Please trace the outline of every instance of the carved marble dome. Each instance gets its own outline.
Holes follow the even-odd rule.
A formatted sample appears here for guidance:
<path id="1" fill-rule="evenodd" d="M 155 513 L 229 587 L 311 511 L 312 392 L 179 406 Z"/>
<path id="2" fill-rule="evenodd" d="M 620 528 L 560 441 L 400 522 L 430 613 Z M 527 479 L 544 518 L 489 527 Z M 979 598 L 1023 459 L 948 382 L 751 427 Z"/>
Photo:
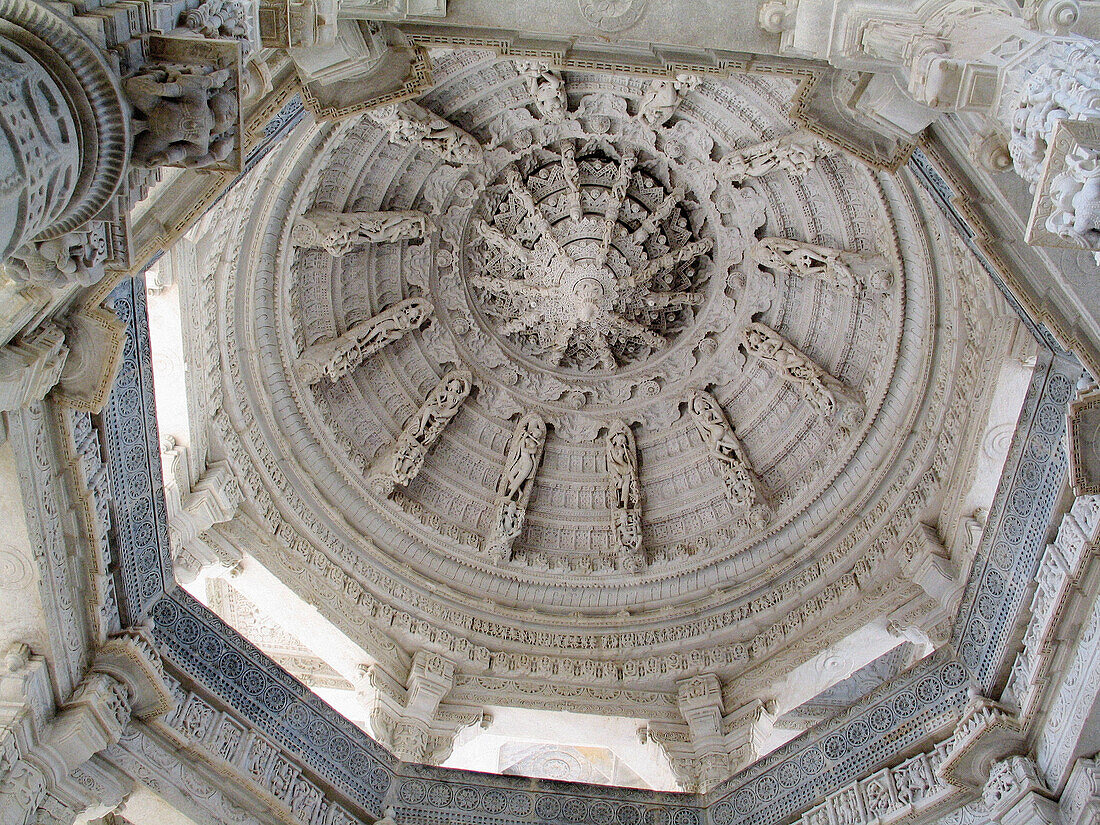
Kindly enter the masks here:
<path id="1" fill-rule="evenodd" d="M 246 501 L 284 548 L 261 559 L 380 660 L 427 646 L 454 660 L 459 691 L 495 690 L 493 679 L 640 689 L 631 701 L 674 702 L 677 681 L 705 671 L 729 678 L 727 703 L 752 693 L 750 673 L 796 662 L 868 621 L 889 617 L 934 628 L 949 612 L 906 571 L 926 552 L 922 520 L 935 520 L 948 484 L 965 483 L 987 411 L 990 377 L 1003 354 L 978 321 L 1002 305 L 911 174 L 881 172 L 799 130 L 787 115 L 798 83 L 781 75 L 745 74 L 664 85 L 625 75 L 544 71 L 474 50 L 432 52 L 435 86 L 420 98 L 343 122 L 313 126 L 262 166 L 247 221 L 238 206 L 216 295 L 223 363 L 228 367 L 223 407 L 212 423 L 241 476 Z M 397 211 L 424 223 L 395 238 L 343 218 L 344 248 L 294 228 L 327 216 Z M 617 431 L 623 451 L 634 445 L 634 467 L 615 469 L 610 447 Z M 391 322 L 411 300 L 420 313 L 405 326 Z M 514 540 L 501 541 L 502 517 L 522 526 Z"/>

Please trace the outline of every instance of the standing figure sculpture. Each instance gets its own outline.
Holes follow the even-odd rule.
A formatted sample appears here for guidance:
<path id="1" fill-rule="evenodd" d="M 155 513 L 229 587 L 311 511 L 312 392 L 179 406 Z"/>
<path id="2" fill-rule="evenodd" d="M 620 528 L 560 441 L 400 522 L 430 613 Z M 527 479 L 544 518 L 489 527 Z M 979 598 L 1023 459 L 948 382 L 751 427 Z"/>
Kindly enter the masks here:
<path id="1" fill-rule="evenodd" d="M 323 248 L 335 257 L 341 257 L 357 246 L 373 243 L 394 242 L 406 240 L 419 244 L 425 237 L 428 227 L 428 218 L 425 213 L 413 210 L 360 212 L 343 213 L 321 209 L 310 209 L 298 219 L 291 233 L 291 241 L 295 246 L 311 248 Z"/>
<path id="2" fill-rule="evenodd" d="M 695 87 L 699 82 L 697 78 L 684 75 L 673 79 L 656 79 L 649 84 L 639 103 L 637 117 L 650 127 L 654 129 L 665 124 L 675 113 L 681 102 L 683 92 Z"/>
<path id="3" fill-rule="evenodd" d="M 552 123 L 558 123 L 565 119 L 568 114 L 568 104 L 564 82 L 561 73 L 546 63 L 519 63 L 517 68 L 526 81 L 529 92 L 542 119 Z"/>
<path id="4" fill-rule="evenodd" d="M 708 392 L 696 389 L 689 398 L 689 407 L 698 431 L 709 448 L 712 456 L 719 466 L 725 483 L 727 498 L 736 507 L 761 507 L 767 505 L 757 477 L 752 468 L 745 450 L 716 399 Z"/>
<path id="5" fill-rule="evenodd" d="M 377 315 L 354 326 L 337 338 L 314 344 L 306 349 L 299 358 L 297 365 L 299 375 L 306 384 L 313 385 L 326 376 L 333 383 L 349 373 L 367 358 L 412 330 L 422 327 L 433 313 L 433 305 L 424 298 L 410 298 L 393 305 Z"/>
<path id="6" fill-rule="evenodd" d="M 532 493 L 535 478 L 542 456 L 547 431 L 546 424 L 538 415 L 531 413 L 520 419 L 509 442 L 505 465 L 497 486 L 496 515 L 487 544 L 490 555 L 501 561 L 508 561 L 511 557 L 513 545 L 522 531 L 526 509 Z"/>
<path id="7" fill-rule="evenodd" d="M 826 149 L 821 143 L 811 136 L 800 133 L 794 133 L 780 138 L 751 146 L 725 155 L 718 164 L 719 175 L 732 183 L 740 184 L 749 178 L 758 178 L 778 169 L 797 175 L 805 174 L 812 168 L 817 159 L 826 155 Z"/>
<path id="8" fill-rule="evenodd" d="M 473 388 L 472 375 L 466 371 L 455 370 L 446 373 L 418 410 L 406 422 L 392 449 L 372 467 L 368 474 L 369 483 L 379 494 L 391 495 L 396 485 L 405 486 L 415 479 L 422 468 L 428 452 L 438 440 L 446 426 L 455 416 Z"/>
<path id="9" fill-rule="evenodd" d="M 605 439 L 605 449 L 611 490 L 612 508 L 612 527 L 617 554 L 624 569 L 630 572 L 639 572 L 646 564 L 642 541 L 640 497 L 636 443 L 630 427 L 624 421 L 616 420 L 611 425 Z"/>

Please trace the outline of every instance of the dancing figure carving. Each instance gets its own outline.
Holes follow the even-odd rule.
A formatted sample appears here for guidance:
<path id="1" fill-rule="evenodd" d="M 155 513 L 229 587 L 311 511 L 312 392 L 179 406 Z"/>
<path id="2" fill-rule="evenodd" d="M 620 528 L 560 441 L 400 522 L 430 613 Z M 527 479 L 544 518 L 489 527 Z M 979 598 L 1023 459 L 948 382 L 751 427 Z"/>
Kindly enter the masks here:
<path id="1" fill-rule="evenodd" d="M 391 495 L 396 486 L 405 486 L 417 477 L 431 448 L 439 439 L 447 425 L 455 416 L 472 389 L 472 374 L 463 370 L 454 370 L 446 373 L 421 406 L 407 421 L 391 450 L 369 470 L 368 479 L 373 489 L 381 495 Z"/>
<path id="2" fill-rule="evenodd" d="M 772 368 L 780 378 L 793 387 L 820 416 L 830 418 L 836 410 L 841 397 L 851 397 L 852 393 L 837 380 L 781 335 L 762 323 L 754 321 L 743 330 L 745 349 L 749 354 L 758 356 Z"/>
<path id="3" fill-rule="evenodd" d="M 420 145 L 436 154 L 446 163 L 457 167 L 479 163 L 482 155 L 482 147 L 474 137 L 414 102 L 407 100 L 372 110 L 368 113 L 387 133 L 392 142 L 405 145 Z"/>
<path id="4" fill-rule="evenodd" d="M 303 352 L 297 363 L 298 372 L 303 381 L 311 385 L 326 377 L 333 383 L 349 373 L 367 358 L 412 330 L 422 327 L 432 315 L 433 307 L 428 300 L 421 298 L 409 298 L 392 306 L 375 316 L 354 326 L 339 337 L 312 345 Z"/>
<path id="5" fill-rule="evenodd" d="M 525 519 L 526 508 L 531 496 L 537 471 L 541 461 L 547 431 L 545 422 L 536 414 L 531 413 L 521 418 L 514 431 L 508 446 L 505 464 L 497 488 L 496 513 L 494 522 L 487 544 L 490 555 L 501 561 L 508 561 L 511 557 L 513 545 L 521 533 Z"/>
<path id="6" fill-rule="evenodd" d="M 811 169 L 816 161 L 827 154 L 825 147 L 811 136 L 799 133 L 795 133 L 759 144 L 725 155 L 718 164 L 720 175 L 732 183 L 740 184 L 749 178 L 758 178 L 778 169 L 797 175 L 805 174 Z"/>

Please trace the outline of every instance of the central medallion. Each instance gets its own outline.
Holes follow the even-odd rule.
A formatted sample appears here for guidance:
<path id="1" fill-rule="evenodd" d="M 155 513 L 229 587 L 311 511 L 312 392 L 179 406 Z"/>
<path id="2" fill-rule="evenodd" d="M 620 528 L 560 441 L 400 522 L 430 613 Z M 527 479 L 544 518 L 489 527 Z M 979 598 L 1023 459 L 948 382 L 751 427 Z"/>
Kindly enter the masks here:
<path id="1" fill-rule="evenodd" d="M 554 371 L 585 373 L 597 371 L 610 372 L 641 361 L 662 350 L 694 320 L 695 308 L 703 302 L 703 276 L 698 260 L 711 251 L 712 240 L 696 238 L 682 189 L 663 182 L 659 162 L 642 158 L 633 150 L 616 151 L 604 141 L 578 147 L 571 141 L 562 141 L 557 150 L 541 149 L 505 170 L 486 192 L 466 245 L 470 282 L 489 327 L 524 353 Z"/>

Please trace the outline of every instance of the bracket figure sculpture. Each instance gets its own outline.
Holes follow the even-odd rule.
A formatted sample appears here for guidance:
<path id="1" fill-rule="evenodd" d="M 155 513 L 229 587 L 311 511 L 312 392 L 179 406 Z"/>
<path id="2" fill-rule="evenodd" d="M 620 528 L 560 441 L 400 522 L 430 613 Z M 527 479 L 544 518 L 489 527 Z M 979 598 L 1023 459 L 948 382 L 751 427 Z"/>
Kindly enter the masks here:
<path id="1" fill-rule="evenodd" d="M 306 349 L 298 359 L 297 368 L 300 376 L 307 385 L 314 385 L 326 376 L 332 384 L 349 373 L 367 358 L 411 331 L 423 327 L 435 310 L 429 300 L 422 298 L 410 298 L 393 305 L 377 315 L 354 326 L 337 338 L 314 344 Z"/>
<path id="2" fill-rule="evenodd" d="M 359 212 L 344 213 L 321 209 L 311 209 L 299 217 L 291 233 L 291 243 L 300 247 L 324 249 L 335 257 L 341 257 L 360 245 L 375 243 L 395 242 L 406 240 L 419 244 L 425 237 L 429 227 L 428 216 L 423 212 L 411 210 Z"/>
<path id="3" fill-rule="evenodd" d="M 408 100 L 380 107 L 369 111 L 368 115 L 386 131 L 391 142 L 407 146 L 420 145 L 436 154 L 446 163 L 453 166 L 464 166 L 480 163 L 482 155 L 482 147 L 474 137 L 430 111 L 411 101 Z"/>
<path id="4" fill-rule="evenodd" d="M 624 421 L 616 420 L 611 425 L 605 437 L 605 449 L 610 482 L 612 510 L 612 529 L 616 551 L 623 569 L 632 573 L 640 572 L 647 563 L 642 543 L 641 503 L 636 442 L 631 428 Z"/>
<path id="5" fill-rule="evenodd" d="M 753 321 L 743 331 L 744 345 L 748 354 L 758 356 L 774 370 L 780 378 L 793 387 L 819 415 L 827 419 L 835 413 L 841 397 L 855 400 L 852 392 L 781 335 L 763 323 Z"/>
<path id="6" fill-rule="evenodd" d="M 533 490 L 535 477 L 541 461 L 547 433 L 546 424 L 538 414 L 530 413 L 520 419 L 509 442 L 505 464 L 497 488 L 495 518 L 487 544 L 490 555 L 497 560 L 505 562 L 510 560 L 514 543 L 522 532 L 527 506 Z"/>
<path id="7" fill-rule="evenodd" d="M 517 63 L 517 71 L 525 78 L 528 90 L 542 119 L 552 123 L 560 123 L 568 116 L 568 103 L 564 81 L 559 71 L 553 68 L 548 63 Z"/>
<path id="8" fill-rule="evenodd" d="M 652 129 L 662 126 L 674 115 L 682 100 L 683 93 L 696 87 L 701 82 L 699 78 L 688 75 L 681 75 L 674 79 L 655 79 L 648 86 L 639 103 L 637 117 Z"/>
<path id="9" fill-rule="evenodd" d="M 132 161 L 138 167 L 178 166 L 189 168 L 202 168 L 226 163 L 237 150 L 239 118 L 236 69 L 196 64 L 162 62 L 149 63 L 135 75 L 123 81 L 123 87 L 135 110 Z"/>
<path id="10" fill-rule="evenodd" d="M 457 414 L 463 401 L 469 396 L 473 386 L 471 373 L 464 370 L 452 370 L 445 374 L 418 410 L 407 421 L 391 450 L 375 463 L 368 472 L 368 480 L 372 488 L 381 495 L 391 495 L 396 486 L 406 486 L 417 477 L 432 446 L 437 442 L 446 426 Z"/>
<path id="11" fill-rule="evenodd" d="M 1066 168 L 1054 177 L 1050 185 L 1049 196 L 1054 208 L 1044 224 L 1049 231 L 1086 249 L 1100 250 L 1100 152 L 1093 148 L 1078 146 L 1065 157 Z"/>
<path id="12" fill-rule="evenodd" d="M 871 291 L 888 295 L 894 278 L 882 256 L 848 251 L 776 237 L 765 237 L 749 249 L 749 257 L 761 267 L 778 274 L 792 274 L 816 279 L 855 296 Z"/>
<path id="13" fill-rule="evenodd" d="M 768 505 L 758 478 L 753 470 L 744 447 L 738 439 L 723 410 L 711 393 L 701 389 L 693 391 L 689 398 L 689 408 L 699 433 L 708 447 L 712 457 L 719 465 L 725 485 L 727 498 L 736 508 L 767 509 Z"/>
<path id="14" fill-rule="evenodd" d="M 830 152 L 821 142 L 809 135 L 797 132 L 727 154 L 718 163 L 718 175 L 731 183 L 740 184 L 749 178 L 759 178 L 777 169 L 788 172 L 793 175 L 803 175 L 810 171 L 818 159 L 826 156 Z"/>
<path id="15" fill-rule="evenodd" d="M 108 256 L 107 239 L 101 226 L 92 221 L 87 228 L 67 233 L 55 238 L 25 244 L 17 250 L 7 264 L 7 272 L 12 279 L 18 283 L 58 286 L 71 283 L 89 286 L 99 281 L 104 275 L 104 264 Z"/>

